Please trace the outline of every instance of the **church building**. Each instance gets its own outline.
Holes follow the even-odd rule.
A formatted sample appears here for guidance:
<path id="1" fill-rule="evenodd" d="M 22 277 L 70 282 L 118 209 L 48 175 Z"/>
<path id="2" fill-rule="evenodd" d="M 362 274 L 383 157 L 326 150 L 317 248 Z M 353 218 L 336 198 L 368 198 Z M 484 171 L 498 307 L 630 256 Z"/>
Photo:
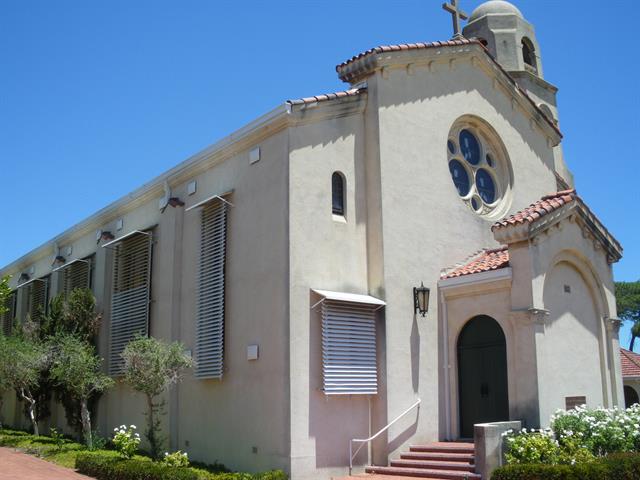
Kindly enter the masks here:
<path id="1" fill-rule="evenodd" d="M 474 439 L 474 424 L 519 420 L 525 427 L 545 427 L 557 408 L 625 406 L 612 267 L 621 257 L 623 248 L 580 197 L 563 155 L 556 87 L 545 78 L 542 52 L 533 27 L 518 8 L 505 1 L 491 0 L 475 8 L 462 30 L 458 22 L 466 17 L 455 2 L 446 6 L 453 16 L 455 37 L 446 41 L 378 46 L 337 65 L 337 76 L 347 84 L 344 91 L 288 101 L 1 269 L 0 275 L 12 274 L 10 310 L 1 321 L 9 334 L 13 319 L 38 318 L 53 295 L 82 285 L 92 288 L 103 316 L 98 347 L 108 373 L 120 379 L 123 347 L 138 333 L 184 344 L 197 364 L 166 397 L 168 448 L 186 451 L 192 460 L 223 463 L 233 470 L 256 471 L 282 467 L 295 480 L 337 477 L 376 464 L 379 473 L 397 473 L 389 462 L 411 461 L 409 446 Z M 144 425 L 144 399 L 120 382 L 99 400 L 95 422 L 103 436 L 120 424 Z M 1 413 L 3 423 L 27 427 L 21 405 L 8 396 Z M 66 427 L 63 408 L 55 405 L 46 426 Z M 480 478 L 465 471 L 440 478 Z"/>

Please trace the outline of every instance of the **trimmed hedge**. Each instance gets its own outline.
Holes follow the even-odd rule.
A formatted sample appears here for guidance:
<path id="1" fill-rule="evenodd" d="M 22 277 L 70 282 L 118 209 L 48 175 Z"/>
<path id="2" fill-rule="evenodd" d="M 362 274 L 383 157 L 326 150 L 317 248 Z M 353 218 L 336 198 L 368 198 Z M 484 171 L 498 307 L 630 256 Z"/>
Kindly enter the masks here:
<path id="1" fill-rule="evenodd" d="M 539 464 L 507 465 L 496 470 L 492 476 L 492 480 L 640 480 L 640 454 L 614 454 L 600 458 L 593 462 L 571 465 L 549 465 Z"/>
<path id="2" fill-rule="evenodd" d="M 190 467 L 170 467 L 158 462 L 153 462 L 145 457 L 135 457 L 131 459 L 124 459 L 114 452 L 81 452 L 76 458 L 76 468 L 81 473 L 95 478 L 99 480 L 287 480 L 286 474 L 281 471 L 271 471 L 253 475 L 245 473 L 212 473 L 202 469 Z"/>

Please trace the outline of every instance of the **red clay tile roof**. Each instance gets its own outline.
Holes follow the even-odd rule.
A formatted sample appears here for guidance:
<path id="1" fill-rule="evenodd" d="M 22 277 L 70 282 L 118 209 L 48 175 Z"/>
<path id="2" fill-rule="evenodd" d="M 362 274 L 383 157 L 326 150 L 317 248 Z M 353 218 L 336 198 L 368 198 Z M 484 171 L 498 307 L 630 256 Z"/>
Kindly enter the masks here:
<path id="1" fill-rule="evenodd" d="M 452 271 L 444 275 L 443 278 L 452 278 L 472 274 L 496 270 L 508 267 L 509 265 L 509 254 L 507 245 L 494 249 L 487 249 L 482 252 L 476 257 L 465 265 L 456 268 Z"/>
<path id="2" fill-rule="evenodd" d="M 508 226 L 526 223 L 531 223 L 540 218 L 556 210 L 578 198 L 575 189 L 571 189 L 544 196 L 539 200 L 522 210 L 496 223 L 492 227 L 492 231 Z"/>
<path id="3" fill-rule="evenodd" d="M 640 377 L 640 354 L 635 353 L 625 349 L 621 347 L 620 351 L 621 357 L 621 361 L 622 377 Z"/>
<path id="4" fill-rule="evenodd" d="M 430 42 L 427 43 L 423 42 L 403 44 L 393 45 L 384 45 L 372 48 L 356 55 L 336 66 L 336 70 L 339 74 L 342 68 L 356 61 L 369 55 L 391 52 L 411 50 L 432 48 L 436 48 L 444 46 L 455 46 L 473 44 L 478 44 L 483 45 L 478 41 L 464 38 L 459 40 L 454 40 Z"/>
<path id="5" fill-rule="evenodd" d="M 366 87 L 361 87 L 359 88 L 355 88 L 343 91 L 302 98 L 300 99 L 287 100 L 287 103 L 294 105 L 309 104 L 337 99 L 340 98 L 351 97 L 359 95 L 362 93 L 366 92 Z"/>

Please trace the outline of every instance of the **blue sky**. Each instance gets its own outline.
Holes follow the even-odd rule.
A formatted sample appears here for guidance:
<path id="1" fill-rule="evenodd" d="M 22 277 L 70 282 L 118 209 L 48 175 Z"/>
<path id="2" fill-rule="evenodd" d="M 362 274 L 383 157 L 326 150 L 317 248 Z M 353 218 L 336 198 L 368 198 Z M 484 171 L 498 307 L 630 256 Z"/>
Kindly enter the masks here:
<path id="1" fill-rule="evenodd" d="M 441 40 L 451 37 L 451 20 L 436 0 L 388 1 L 285 1 L 259 2 L 138 0 L 109 2 L 4 0 L 0 4 L 0 183 L 5 198 L 2 228 L 20 235 L 0 235 L 0 265 L 6 264 L 287 99 L 344 89 L 334 72 L 335 65 L 361 51 L 381 44 Z M 556 0 L 513 0 L 531 23 L 535 24 L 546 79 L 559 87 L 559 102 L 566 160 L 574 173 L 578 192 L 625 247 L 624 259 L 613 267 L 616 280 L 640 279 L 640 230 L 637 211 L 640 201 L 637 183 L 639 155 L 634 145 L 640 135 L 638 79 L 640 68 L 632 48 L 636 41 L 632 19 L 640 18 L 640 2 L 633 0 L 564 2 Z M 461 0 L 463 8 L 469 12 L 481 2 Z M 621 342 L 628 344 L 626 329 Z"/>

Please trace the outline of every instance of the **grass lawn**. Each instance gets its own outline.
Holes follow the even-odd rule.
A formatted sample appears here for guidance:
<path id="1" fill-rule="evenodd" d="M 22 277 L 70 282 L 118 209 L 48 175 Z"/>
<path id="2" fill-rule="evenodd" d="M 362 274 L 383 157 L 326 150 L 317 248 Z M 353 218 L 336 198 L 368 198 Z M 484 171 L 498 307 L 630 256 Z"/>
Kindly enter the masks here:
<path id="1" fill-rule="evenodd" d="M 7 429 L 0 429 L 0 446 L 16 448 L 26 453 L 31 454 L 68 468 L 75 468 L 76 453 L 87 450 L 83 445 L 67 439 L 61 439 L 58 445 L 51 437 L 43 436 L 36 436 L 25 432 Z"/>

